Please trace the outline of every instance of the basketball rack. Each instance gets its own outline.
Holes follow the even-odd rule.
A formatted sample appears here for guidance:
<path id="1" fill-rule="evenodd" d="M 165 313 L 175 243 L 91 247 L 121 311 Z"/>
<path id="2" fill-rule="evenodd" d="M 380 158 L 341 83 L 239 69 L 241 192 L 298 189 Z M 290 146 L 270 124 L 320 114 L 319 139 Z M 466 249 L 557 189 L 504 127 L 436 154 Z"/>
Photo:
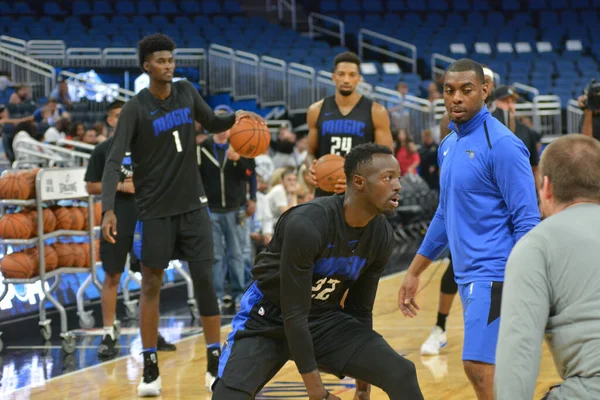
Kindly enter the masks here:
<path id="1" fill-rule="evenodd" d="M 7 294 L 9 284 L 32 284 L 40 281 L 44 298 L 39 301 L 39 323 L 41 336 L 46 342 L 52 337 L 51 320 L 47 318 L 45 305 L 46 301 L 50 301 L 58 311 L 60 316 L 61 328 L 60 336 L 62 340 L 61 347 L 68 354 L 75 352 L 76 345 L 75 336 L 68 330 L 66 311 L 62 304 L 53 296 L 60 283 L 62 275 L 77 273 L 88 272 L 89 276 L 78 289 L 76 297 L 80 327 L 90 328 L 94 326 L 95 322 L 91 311 L 84 311 L 84 292 L 92 282 L 101 291 L 101 285 L 96 276 L 96 258 L 94 242 L 94 220 L 93 197 L 87 193 L 84 179 L 86 168 L 53 168 L 51 169 L 41 169 L 38 173 L 36 179 L 36 198 L 31 200 L 0 200 L 0 208 L 12 205 L 21 206 L 36 206 L 38 222 L 37 227 L 37 237 L 30 239 L 0 239 L 0 243 L 3 247 L 10 246 L 38 245 L 40 276 L 24 279 L 3 279 L 4 286 L 0 298 L 1 302 Z M 89 237 L 90 268 L 66 267 L 61 267 L 50 272 L 46 272 L 44 252 L 45 240 L 64 236 L 85 236 Z M 44 201 L 70 200 L 79 199 L 87 201 L 89 229 L 85 231 L 65 230 L 60 230 L 45 234 L 43 219 L 43 205 Z M 4 345 L 0 338 L 0 351 Z M 19 171 L 11 170 L 4 173 L 14 173 Z"/>

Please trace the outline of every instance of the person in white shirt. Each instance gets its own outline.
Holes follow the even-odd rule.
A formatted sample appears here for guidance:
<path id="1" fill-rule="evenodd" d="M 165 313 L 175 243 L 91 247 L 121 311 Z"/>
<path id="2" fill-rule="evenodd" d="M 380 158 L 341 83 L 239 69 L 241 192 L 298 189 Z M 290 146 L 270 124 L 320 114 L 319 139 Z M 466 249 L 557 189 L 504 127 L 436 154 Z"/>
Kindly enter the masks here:
<path id="1" fill-rule="evenodd" d="M 296 172 L 294 168 L 286 168 L 282 174 L 282 180 L 280 184 L 276 185 L 268 192 L 267 197 L 272 214 L 274 219 L 278 219 L 281 215 L 290 208 L 296 206 L 298 203 L 297 194 L 298 190 L 298 186 Z"/>

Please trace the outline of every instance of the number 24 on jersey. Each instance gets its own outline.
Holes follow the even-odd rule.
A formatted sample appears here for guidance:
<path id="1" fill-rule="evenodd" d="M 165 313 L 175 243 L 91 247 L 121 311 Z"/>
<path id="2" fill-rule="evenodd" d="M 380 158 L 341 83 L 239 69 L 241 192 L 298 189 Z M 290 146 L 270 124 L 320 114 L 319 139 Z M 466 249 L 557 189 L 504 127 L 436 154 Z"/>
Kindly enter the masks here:
<path id="1" fill-rule="evenodd" d="M 347 154 L 352 148 L 352 137 L 344 137 L 332 136 L 331 139 L 331 144 L 330 154 L 343 155 L 339 153 Z"/>

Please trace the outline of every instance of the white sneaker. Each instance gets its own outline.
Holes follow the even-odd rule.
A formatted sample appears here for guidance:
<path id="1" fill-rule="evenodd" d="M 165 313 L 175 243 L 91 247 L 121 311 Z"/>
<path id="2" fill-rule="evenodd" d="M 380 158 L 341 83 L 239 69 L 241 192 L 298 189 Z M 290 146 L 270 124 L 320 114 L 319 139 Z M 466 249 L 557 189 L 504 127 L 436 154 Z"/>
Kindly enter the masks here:
<path id="1" fill-rule="evenodd" d="M 442 330 L 439 326 L 435 326 L 427 340 L 423 344 L 421 348 L 421 355 L 439 355 L 440 349 L 446 346 L 447 344 L 446 332 Z"/>
<path id="2" fill-rule="evenodd" d="M 144 382 L 143 376 L 138 387 L 138 397 L 156 397 L 160 396 L 161 390 L 161 377 L 159 376 L 153 381 L 148 383 Z"/>
<path id="3" fill-rule="evenodd" d="M 209 372 L 207 372 L 205 376 L 205 384 L 207 389 L 212 393 L 213 389 L 212 389 L 215 382 L 217 378 L 214 376 Z"/>

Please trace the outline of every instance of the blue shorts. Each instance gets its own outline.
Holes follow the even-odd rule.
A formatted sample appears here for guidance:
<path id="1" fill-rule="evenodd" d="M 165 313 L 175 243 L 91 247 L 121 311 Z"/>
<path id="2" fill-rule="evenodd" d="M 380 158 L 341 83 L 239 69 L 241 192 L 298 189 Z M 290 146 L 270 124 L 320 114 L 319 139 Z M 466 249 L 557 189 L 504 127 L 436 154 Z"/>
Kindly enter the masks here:
<path id="1" fill-rule="evenodd" d="M 469 361 L 477 361 L 495 365 L 495 357 L 500 321 L 500 313 L 503 282 L 498 282 L 482 281 L 459 285 L 459 292 L 463 306 L 464 320 L 464 336 L 462 360 Z"/>

